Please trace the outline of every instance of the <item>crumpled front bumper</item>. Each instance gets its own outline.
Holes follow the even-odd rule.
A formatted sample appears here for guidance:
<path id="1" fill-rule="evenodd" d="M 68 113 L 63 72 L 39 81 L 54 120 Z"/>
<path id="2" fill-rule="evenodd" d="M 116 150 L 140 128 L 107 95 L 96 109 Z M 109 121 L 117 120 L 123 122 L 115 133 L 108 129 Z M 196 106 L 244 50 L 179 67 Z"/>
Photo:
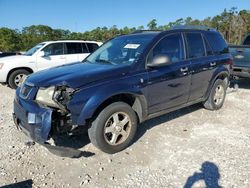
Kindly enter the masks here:
<path id="1" fill-rule="evenodd" d="M 14 107 L 13 118 L 16 125 L 18 127 L 29 137 L 36 142 L 40 143 L 44 143 L 48 139 L 51 128 L 52 120 L 52 109 L 39 106 L 38 104 L 32 101 L 28 101 L 21 98 L 17 94 L 14 101 Z"/>
<path id="2" fill-rule="evenodd" d="M 91 152 L 83 151 L 68 147 L 54 145 L 50 145 L 47 141 L 49 137 L 52 126 L 52 121 L 53 123 L 52 116 L 53 110 L 50 108 L 41 106 L 32 100 L 27 99 L 23 99 L 20 95 L 20 87 L 16 91 L 16 95 L 14 101 L 14 107 L 13 118 L 16 125 L 21 130 L 29 137 L 34 141 L 40 144 L 45 147 L 51 152 L 59 156 L 66 157 L 75 158 L 82 157 L 89 157 L 95 154 Z"/>

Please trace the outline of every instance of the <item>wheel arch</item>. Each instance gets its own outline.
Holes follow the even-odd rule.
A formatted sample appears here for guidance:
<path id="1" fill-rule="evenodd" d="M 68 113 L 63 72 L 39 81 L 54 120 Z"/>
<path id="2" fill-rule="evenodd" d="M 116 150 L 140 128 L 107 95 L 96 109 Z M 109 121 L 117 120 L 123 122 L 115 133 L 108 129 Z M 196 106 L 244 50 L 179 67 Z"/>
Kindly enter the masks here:
<path id="1" fill-rule="evenodd" d="M 35 72 L 33 71 L 34 70 L 28 67 L 16 67 L 18 68 L 14 68 L 9 71 L 7 77 L 6 82 L 8 82 L 10 76 L 14 71 L 22 69 L 26 70 L 31 73 Z"/>
<path id="2" fill-rule="evenodd" d="M 135 112 L 137 116 L 139 122 L 143 122 L 146 119 L 147 115 L 147 106 L 146 99 L 143 95 L 139 95 L 134 93 L 123 92 L 125 93 L 117 93 L 113 95 L 107 97 L 100 100 L 96 103 L 94 109 L 93 106 L 90 104 L 89 106 L 88 104 L 84 106 L 84 108 L 81 113 L 80 117 L 78 119 L 78 124 L 80 124 L 84 122 L 86 123 L 90 121 L 94 118 L 96 118 L 99 113 L 106 107 L 111 104 L 115 102 L 124 102 L 130 106 Z"/>
<path id="3" fill-rule="evenodd" d="M 216 80 L 220 79 L 224 81 L 227 87 L 229 83 L 229 79 L 230 75 L 229 71 L 225 70 L 220 70 L 222 71 L 215 72 L 213 78 L 210 82 L 208 89 L 205 96 L 205 99 L 207 99 L 212 88 Z"/>

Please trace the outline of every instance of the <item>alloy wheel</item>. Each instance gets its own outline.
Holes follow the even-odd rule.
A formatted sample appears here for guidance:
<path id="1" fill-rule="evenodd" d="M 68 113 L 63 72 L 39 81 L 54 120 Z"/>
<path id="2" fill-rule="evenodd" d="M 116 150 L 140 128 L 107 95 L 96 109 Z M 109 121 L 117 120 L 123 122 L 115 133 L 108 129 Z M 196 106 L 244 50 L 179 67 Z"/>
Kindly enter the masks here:
<path id="1" fill-rule="evenodd" d="M 107 143 L 111 145 L 118 145 L 124 142 L 128 137 L 131 131 L 131 120 L 127 113 L 121 112 L 116 112 L 109 117 L 105 124 L 104 129 L 104 137 Z"/>

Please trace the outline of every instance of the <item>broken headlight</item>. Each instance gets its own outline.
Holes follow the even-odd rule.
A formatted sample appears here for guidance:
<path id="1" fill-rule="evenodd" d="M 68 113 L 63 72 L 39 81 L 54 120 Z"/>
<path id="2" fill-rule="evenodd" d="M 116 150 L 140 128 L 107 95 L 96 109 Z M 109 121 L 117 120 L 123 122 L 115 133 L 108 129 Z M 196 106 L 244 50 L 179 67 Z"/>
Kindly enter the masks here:
<path id="1" fill-rule="evenodd" d="M 52 86 L 54 87 L 45 88 L 41 88 L 39 89 L 35 100 L 42 104 L 49 106 L 58 108 L 64 111 L 67 111 L 66 105 L 71 98 L 75 90 L 66 86 L 60 86 L 56 87 Z"/>
<path id="2" fill-rule="evenodd" d="M 39 89 L 36 96 L 36 100 L 37 102 L 45 105 L 54 107 L 58 107 L 57 103 L 53 100 L 53 96 L 55 91 L 55 87 L 53 86 L 54 87 L 43 88 L 39 88 Z"/>
<path id="3" fill-rule="evenodd" d="M 54 94 L 53 99 L 59 106 L 62 109 L 66 110 L 67 103 L 69 102 L 73 95 L 75 91 L 75 90 L 69 87 L 65 86 L 59 86 L 61 87 L 57 87 Z"/>

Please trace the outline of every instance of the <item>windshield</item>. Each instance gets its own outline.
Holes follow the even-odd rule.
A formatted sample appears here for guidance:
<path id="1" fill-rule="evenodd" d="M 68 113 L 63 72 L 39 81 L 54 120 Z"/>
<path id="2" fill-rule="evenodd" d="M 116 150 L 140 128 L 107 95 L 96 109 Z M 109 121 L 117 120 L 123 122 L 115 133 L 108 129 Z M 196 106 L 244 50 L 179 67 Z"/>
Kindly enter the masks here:
<path id="1" fill-rule="evenodd" d="M 153 38 L 156 35 L 152 33 L 151 34 L 131 35 L 121 36 L 113 39 L 109 41 L 103 45 L 88 57 L 86 60 L 91 63 L 101 63 L 117 65 L 126 64 L 131 64 L 136 60 L 137 60 L 147 45 Z"/>
<path id="2" fill-rule="evenodd" d="M 32 56 L 35 52 L 45 45 L 45 43 L 42 43 L 38 44 L 32 48 L 27 51 L 24 55 L 28 56 Z"/>

